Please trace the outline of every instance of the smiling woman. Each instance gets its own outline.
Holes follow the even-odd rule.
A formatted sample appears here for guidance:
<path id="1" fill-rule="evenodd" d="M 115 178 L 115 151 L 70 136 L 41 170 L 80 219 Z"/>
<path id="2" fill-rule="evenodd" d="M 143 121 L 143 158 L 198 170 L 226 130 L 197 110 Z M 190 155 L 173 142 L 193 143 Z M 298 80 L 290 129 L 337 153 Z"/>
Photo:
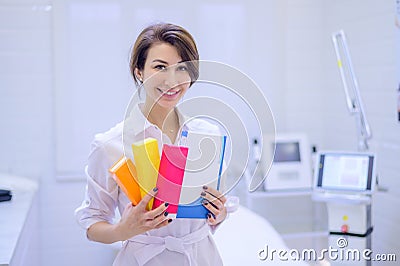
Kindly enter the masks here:
<path id="1" fill-rule="evenodd" d="M 151 123 L 155 124 L 160 128 L 174 141 L 179 128 L 178 117 L 175 112 L 171 112 L 190 86 L 197 80 L 199 74 L 198 65 L 199 56 L 195 42 L 192 36 L 183 28 L 173 24 L 156 24 L 148 27 L 143 30 L 138 37 L 133 48 L 130 63 L 130 67 L 133 78 L 140 90 L 144 86 L 146 93 L 146 100 L 141 110 Z"/>
<path id="2" fill-rule="evenodd" d="M 199 56 L 195 42 L 192 36 L 183 28 L 173 24 L 155 24 L 144 29 L 139 35 L 134 45 L 130 62 L 130 68 L 135 82 L 138 86 L 138 80 L 141 82 L 136 75 L 136 70 L 142 71 L 144 69 L 149 50 L 149 48 L 157 44 L 169 44 L 175 48 L 177 54 L 180 58 L 180 61 L 184 61 L 186 62 L 199 60 Z M 194 65 L 192 64 L 189 72 L 191 79 L 191 85 L 195 82 L 199 74 L 198 69 L 198 65 Z M 160 69 L 162 69 L 168 62 L 161 60 L 161 64 Z"/>
<path id="3" fill-rule="evenodd" d="M 146 93 L 146 100 L 144 108 L 148 111 L 153 107 L 156 101 L 161 106 L 169 110 L 175 106 L 177 102 L 189 88 L 191 80 L 190 76 L 175 47 L 167 43 L 157 43 L 152 46 L 148 53 L 146 64 L 142 70 L 135 68 L 135 75 L 139 80 L 143 80 Z"/>
<path id="4" fill-rule="evenodd" d="M 144 102 L 135 104 L 130 117 L 107 132 L 96 135 L 88 161 L 87 174 L 88 182 L 85 199 L 82 204 L 76 211 L 76 217 L 83 228 L 87 230 L 87 237 L 91 240 L 104 243 L 113 243 L 119 241 L 125 241 L 113 265 L 169 265 L 173 261 L 173 265 L 222 265 L 222 261 L 214 242 L 210 234 L 227 216 L 226 199 L 221 192 L 210 187 L 204 186 L 200 195 L 203 205 L 208 211 L 207 219 L 169 219 L 167 208 L 170 203 L 167 202 L 150 211 L 146 209 L 147 203 L 157 196 L 157 187 L 147 193 L 135 207 L 121 191 L 109 170 L 124 154 L 123 140 L 134 143 L 150 137 L 157 139 L 159 145 L 179 143 L 180 130 L 200 130 L 208 134 L 219 134 L 219 129 L 207 121 L 198 119 L 195 126 L 182 115 L 177 107 L 179 101 L 199 76 L 197 48 L 192 36 L 182 27 L 171 24 L 162 23 L 149 26 L 142 31 L 134 45 L 130 62 L 131 73 L 138 88 L 143 88 L 146 96 Z M 116 206 L 122 217 L 117 223 L 113 224 Z M 129 130 L 123 127 L 129 123 Z"/>

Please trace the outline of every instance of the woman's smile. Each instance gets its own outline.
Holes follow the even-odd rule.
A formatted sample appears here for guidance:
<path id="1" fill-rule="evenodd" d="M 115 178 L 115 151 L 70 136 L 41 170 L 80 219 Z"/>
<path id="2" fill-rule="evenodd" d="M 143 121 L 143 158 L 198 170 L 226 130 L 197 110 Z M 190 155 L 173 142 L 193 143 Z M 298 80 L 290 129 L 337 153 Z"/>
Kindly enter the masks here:
<path id="1" fill-rule="evenodd" d="M 157 91 L 161 94 L 160 97 L 160 98 L 173 100 L 179 97 L 180 95 L 181 89 L 173 89 L 167 90 L 165 91 L 159 88 L 157 88 Z"/>

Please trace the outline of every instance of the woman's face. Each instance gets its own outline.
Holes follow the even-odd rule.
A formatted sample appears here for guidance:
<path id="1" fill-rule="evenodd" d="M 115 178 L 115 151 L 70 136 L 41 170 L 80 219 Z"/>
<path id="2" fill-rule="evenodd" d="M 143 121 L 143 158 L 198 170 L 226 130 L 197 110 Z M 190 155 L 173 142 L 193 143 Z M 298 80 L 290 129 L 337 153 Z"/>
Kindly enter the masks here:
<path id="1" fill-rule="evenodd" d="M 178 102 L 183 96 L 189 87 L 191 81 L 189 73 L 186 66 L 175 47 L 167 43 L 158 43 L 152 45 L 149 49 L 143 71 L 136 69 L 136 74 L 139 79 L 143 80 L 144 86 L 146 93 L 146 102 L 150 101 L 151 104 L 157 104 L 164 108 L 170 109 L 175 107 Z"/>

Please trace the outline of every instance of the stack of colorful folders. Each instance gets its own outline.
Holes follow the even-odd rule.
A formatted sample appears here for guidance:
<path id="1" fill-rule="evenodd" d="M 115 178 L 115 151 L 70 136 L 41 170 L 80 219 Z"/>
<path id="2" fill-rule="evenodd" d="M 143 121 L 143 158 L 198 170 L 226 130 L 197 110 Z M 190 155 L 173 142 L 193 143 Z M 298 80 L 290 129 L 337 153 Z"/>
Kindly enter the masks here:
<path id="1" fill-rule="evenodd" d="M 145 139 L 144 141 L 135 143 L 132 146 L 134 157 L 135 165 L 128 159 L 124 157 L 115 164 L 110 170 L 113 174 L 115 180 L 135 206 L 143 196 L 155 187 L 159 188 L 155 198 L 147 206 L 148 210 L 156 208 L 165 202 L 169 203 L 167 210 L 170 217 L 183 218 L 206 218 L 208 211 L 202 204 L 201 192 L 204 185 L 218 189 L 220 182 L 226 142 L 226 136 L 213 135 L 184 131 L 182 133 L 180 146 L 164 144 L 162 150 L 161 159 L 160 159 L 157 140 L 152 138 Z"/>

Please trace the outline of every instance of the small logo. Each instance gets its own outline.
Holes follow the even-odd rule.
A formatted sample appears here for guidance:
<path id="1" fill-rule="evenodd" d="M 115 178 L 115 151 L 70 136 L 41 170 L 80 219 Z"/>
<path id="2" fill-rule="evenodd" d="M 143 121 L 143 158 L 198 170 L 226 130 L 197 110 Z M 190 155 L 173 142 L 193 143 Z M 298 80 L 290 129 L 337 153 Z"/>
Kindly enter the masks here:
<path id="1" fill-rule="evenodd" d="M 348 246 L 348 242 L 347 239 L 343 238 L 345 237 L 341 237 L 337 239 L 337 246 L 340 248 L 344 248 Z"/>

